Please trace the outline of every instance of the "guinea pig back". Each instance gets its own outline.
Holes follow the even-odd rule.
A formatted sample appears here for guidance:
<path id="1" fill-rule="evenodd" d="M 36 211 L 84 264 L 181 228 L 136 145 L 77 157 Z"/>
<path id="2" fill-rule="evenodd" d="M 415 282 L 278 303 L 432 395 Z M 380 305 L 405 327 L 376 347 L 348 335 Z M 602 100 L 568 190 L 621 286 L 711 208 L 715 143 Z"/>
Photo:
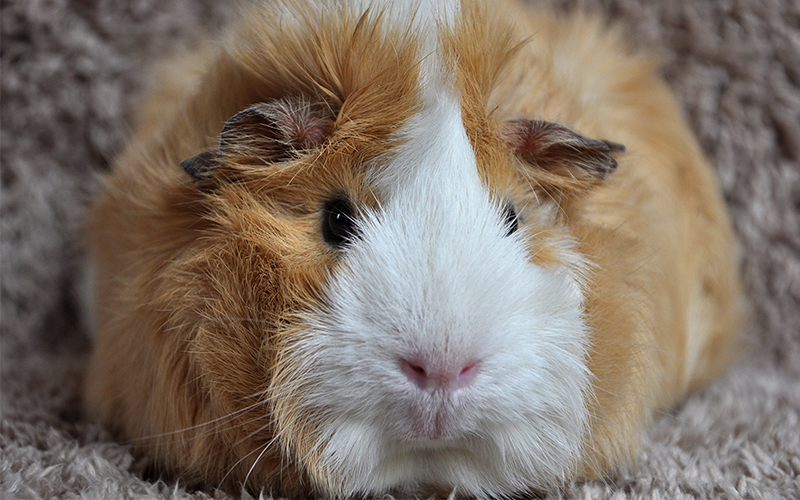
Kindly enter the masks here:
<path id="1" fill-rule="evenodd" d="M 262 1 L 249 8 L 222 43 L 176 57 L 138 113 L 133 134 L 90 211 L 89 236 L 95 270 L 96 343 L 86 378 L 86 409 L 161 471 L 191 483 L 282 495 L 335 497 L 433 493 L 496 497 L 550 489 L 572 479 L 601 477 L 635 456 L 639 434 L 652 417 L 720 374 L 736 353 L 742 306 L 730 226 L 711 171 L 653 63 L 625 48 L 619 33 L 592 16 L 561 17 L 508 2 L 450 1 L 389 2 Z"/>

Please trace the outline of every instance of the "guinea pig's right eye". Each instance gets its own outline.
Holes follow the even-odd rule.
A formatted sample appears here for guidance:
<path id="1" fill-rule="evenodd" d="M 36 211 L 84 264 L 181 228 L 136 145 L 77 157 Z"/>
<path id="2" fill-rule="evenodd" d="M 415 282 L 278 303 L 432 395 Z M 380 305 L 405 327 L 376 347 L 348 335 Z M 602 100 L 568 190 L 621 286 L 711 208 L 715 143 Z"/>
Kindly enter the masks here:
<path id="1" fill-rule="evenodd" d="M 518 215 L 512 205 L 507 204 L 504 210 L 505 214 L 505 223 L 507 231 L 505 236 L 509 236 L 516 232 L 519 224 L 518 219 Z"/>
<path id="2" fill-rule="evenodd" d="M 329 244 L 337 248 L 341 247 L 354 236 L 355 228 L 354 210 L 350 202 L 345 198 L 341 197 L 337 197 L 326 203 L 323 210 L 322 233 L 324 240 Z"/>

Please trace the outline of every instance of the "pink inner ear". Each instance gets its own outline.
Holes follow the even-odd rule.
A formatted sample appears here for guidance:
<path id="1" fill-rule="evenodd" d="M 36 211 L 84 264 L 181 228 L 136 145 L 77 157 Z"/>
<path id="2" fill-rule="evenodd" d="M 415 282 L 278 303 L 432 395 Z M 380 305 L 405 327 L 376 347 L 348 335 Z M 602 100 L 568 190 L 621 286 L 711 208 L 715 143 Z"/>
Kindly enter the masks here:
<path id="1" fill-rule="evenodd" d="M 257 103 L 239 112 L 227 121 L 221 133 L 220 150 L 224 153 L 241 154 L 247 156 L 254 156 L 263 160 L 282 161 L 292 156 L 291 150 L 299 151 L 312 149 L 323 144 L 332 132 L 333 123 L 320 105 L 313 105 L 301 99 L 287 98 L 268 102 Z"/>
<path id="2" fill-rule="evenodd" d="M 526 136 L 525 130 L 529 128 L 527 121 L 523 120 L 512 120 L 506 123 L 505 132 L 505 136 L 508 144 L 514 152 L 518 154 L 526 151 L 528 139 Z"/>
<path id="3" fill-rule="evenodd" d="M 524 156 L 537 153 L 543 146 L 539 140 L 546 131 L 546 127 L 540 125 L 547 123 L 525 119 L 517 119 L 506 122 L 505 134 L 507 142 L 515 154 L 525 157 Z"/>
<path id="4" fill-rule="evenodd" d="M 289 134 L 288 140 L 296 149 L 311 149 L 323 144 L 330 134 L 332 126 L 330 121 L 309 113 L 305 113 L 298 111 L 294 111 L 285 117 L 288 122 L 286 128 Z"/>

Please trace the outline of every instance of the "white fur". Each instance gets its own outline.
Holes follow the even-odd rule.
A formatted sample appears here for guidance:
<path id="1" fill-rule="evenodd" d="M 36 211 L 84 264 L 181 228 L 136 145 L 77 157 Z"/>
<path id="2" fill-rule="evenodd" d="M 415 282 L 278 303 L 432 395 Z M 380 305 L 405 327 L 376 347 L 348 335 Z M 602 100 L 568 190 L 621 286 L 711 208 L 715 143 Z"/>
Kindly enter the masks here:
<path id="1" fill-rule="evenodd" d="M 421 34 L 424 54 L 434 51 L 436 46 L 438 26 L 452 26 L 460 10 L 460 0 L 343 0 L 333 1 L 321 0 L 315 3 L 305 3 L 299 5 L 288 0 L 279 0 L 271 8 L 271 12 L 280 19 L 281 25 L 287 28 L 303 28 L 310 9 L 314 9 L 317 15 L 323 18 L 338 19 L 347 13 L 357 18 L 367 11 L 374 17 L 379 16 L 403 30 L 408 29 L 417 34 Z"/>
<path id="2" fill-rule="evenodd" d="M 360 238 L 342 252 L 342 262 L 326 288 L 326 307 L 309 320 L 306 332 L 298 338 L 290 365 L 301 381 L 300 406 L 319 416 L 317 446 L 327 469 L 344 494 L 412 490 L 420 484 L 433 484 L 478 496 L 502 496 L 532 488 L 544 488 L 564 478 L 576 462 L 587 427 L 586 393 L 590 376 L 585 366 L 586 328 L 582 316 L 582 290 L 572 273 L 560 268 L 545 270 L 531 264 L 525 249 L 524 230 L 507 237 L 502 212 L 503 200 L 495 199 L 480 178 L 448 70 L 436 53 L 428 54 L 422 79 L 421 111 L 402 127 L 404 145 L 370 173 L 370 182 L 384 201 L 379 211 L 367 213 L 360 222 Z M 401 360 L 423 355 L 439 363 L 480 361 L 472 384 L 454 390 L 420 390 L 401 371 Z M 437 417 L 446 421 L 444 437 L 429 440 L 419 429 Z"/>
<path id="3" fill-rule="evenodd" d="M 412 22 L 413 29 L 429 34 L 436 35 L 433 29 L 437 23 L 447 26 L 452 25 L 460 10 L 460 0 L 402 0 L 398 1 L 388 0 L 345 0 L 344 3 L 349 5 L 357 11 L 363 11 L 368 8 L 374 11 L 379 11 L 388 16 L 395 23 L 404 27 Z"/>

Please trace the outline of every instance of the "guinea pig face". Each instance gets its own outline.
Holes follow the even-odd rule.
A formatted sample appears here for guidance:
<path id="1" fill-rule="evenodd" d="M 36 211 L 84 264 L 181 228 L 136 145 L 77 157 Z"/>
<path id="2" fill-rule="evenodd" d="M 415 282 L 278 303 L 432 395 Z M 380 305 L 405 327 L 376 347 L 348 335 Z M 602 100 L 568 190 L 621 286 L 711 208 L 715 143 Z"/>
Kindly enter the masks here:
<path id="1" fill-rule="evenodd" d="M 196 264 L 203 278 L 190 277 L 192 287 L 206 283 L 193 306 L 201 319 L 191 348 L 211 397 L 230 414 L 264 414 L 243 419 L 234 447 L 251 442 L 239 461 L 254 471 L 296 464 L 321 492 L 335 496 L 435 489 L 489 497 L 551 486 L 567 478 L 576 465 L 587 433 L 591 375 L 586 364 L 588 334 L 583 313 L 583 271 L 587 265 L 564 226 L 555 200 L 600 181 L 617 166 L 611 155 L 620 146 L 590 139 L 554 123 L 525 119 L 501 123 L 486 114 L 469 118 L 459 89 L 442 59 L 432 58 L 421 66 L 407 112 L 386 113 L 404 118 L 383 127 L 390 135 L 354 133 L 354 128 L 375 126 L 379 118 L 359 119 L 356 104 L 347 113 L 307 97 L 294 96 L 252 105 L 231 118 L 222 131 L 219 150 L 200 154 L 181 163 L 207 197 L 213 223 Z M 350 146 L 353 137 L 374 137 L 368 149 Z"/>
<path id="2" fill-rule="evenodd" d="M 233 316 L 257 318 L 264 310 L 293 309 L 293 320 L 275 313 L 249 327 L 270 332 L 259 346 L 259 336 L 236 335 L 230 323 L 216 327 L 211 337 L 246 337 L 256 343 L 243 351 L 270 351 L 259 360 L 230 362 L 241 370 L 215 376 L 238 380 L 242 396 L 258 392 L 268 395 L 280 444 L 323 490 L 347 495 L 432 486 L 478 495 L 546 487 L 563 479 L 575 465 L 588 426 L 586 400 L 590 377 L 585 364 L 587 333 L 582 314 L 581 259 L 567 233 L 554 231 L 556 215 L 552 203 L 535 202 L 535 192 L 520 196 L 510 184 L 501 194 L 499 180 L 489 181 L 479 173 L 501 168 L 478 164 L 456 100 L 433 95 L 404 124 L 396 147 L 372 162 L 362 175 L 336 187 L 318 187 L 316 215 L 279 218 L 253 200 L 247 181 L 232 173 L 216 202 L 230 205 L 225 222 L 241 250 L 244 239 L 253 242 L 245 271 L 242 264 L 219 263 L 232 249 L 203 253 L 215 262 L 204 264 L 216 270 L 215 284 L 229 279 L 223 290 L 253 288 L 235 294 L 262 297 L 231 300 L 238 305 L 253 304 Z M 240 141 L 258 141 L 265 155 L 280 155 L 271 143 L 300 144 L 301 140 L 324 141 L 334 126 L 307 105 L 282 101 L 252 107 L 234 116 L 223 131 L 220 156 L 254 148 Z M 559 147 L 591 157 L 591 146 L 609 148 L 557 125 L 522 121 L 507 124 L 503 149 L 539 158 L 539 168 L 551 167 Z M 222 175 L 206 153 L 183 163 L 199 184 Z M 271 165 L 270 183 L 288 189 L 293 179 L 303 192 L 313 191 L 290 166 Z M 288 202 L 291 193 L 275 189 L 271 203 Z M 255 225 L 238 219 L 247 211 L 259 212 Z M 358 193 L 375 193 L 374 203 L 360 203 Z M 223 345 L 199 349 L 219 354 L 231 348 Z M 247 225 L 259 227 L 262 234 L 248 235 Z M 229 270 L 243 273 L 239 286 Z M 518 161 L 519 176 L 531 166 Z M 269 276 L 264 284 L 253 277 Z"/>
<path id="3" fill-rule="evenodd" d="M 565 265 L 537 266 L 528 241 L 536 236 L 536 225 L 517 217 L 514 201 L 490 190 L 480 176 L 473 149 L 467 137 L 457 102 L 430 102 L 405 125 L 403 145 L 367 177 L 374 190 L 384 194 L 378 209 L 354 210 L 346 242 L 337 246 L 339 262 L 325 285 L 321 305 L 305 313 L 303 328 L 283 340 L 270 391 L 283 395 L 275 400 L 276 420 L 288 447 L 301 458 L 313 477 L 331 491 L 370 493 L 432 484 L 476 495 L 550 485 L 560 481 L 575 463 L 587 425 L 586 392 L 590 377 L 585 365 L 586 328 L 582 316 L 582 292 L 578 277 Z"/>
<path id="4" fill-rule="evenodd" d="M 586 366 L 587 329 L 582 314 L 584 261 L 565 228 L 559 226 L 556 208 L 534 189 L 518 189 L 531 171 L 557 177 L 559 168 L 569 168 L 568 182 L 614 169 L 609 147 L 557 125 L 523 119 L 506 124 L 494 164 L 482 164 L 468 138 L 458 101 L 443 94 L 425 96 L 416 113 L 409 117 L 386 153 L 361 164 L 335 167 L 323 143 L 338 132 L 321 107 L 292 99 L 254 105 L 228 120 L 218 152 L 203 153 L 182 163 L 201 188 L 209 191 L 217 228 L 206 239 L 217 244 L 203 251 L 194 265 L 204 277 L 190 280 L 207 284 L 193 308 L 202 317 L 192 346 L 212 397 L 230 413 L 243 415 L 266 407 L 248 399 L 268 402 L 269 415 L 245 418 L 236 445 L 249 441 L 253 449 L 243 454 L 252 459 L 279 445 L 285 455 L 293 458 L 321 490 L 342 495 L 436 488 L 483 496 L 546 487 L 564 479 L 575 466 L 587 431 L 590 374 Z M 332 185 L 317 178 L 319 170 L 341 178 Z M 557 158 L 579 154 L 585 165 L 571 158 L 566 167 Z M 266 157 L 291 159 L 253 166 Z"/>

